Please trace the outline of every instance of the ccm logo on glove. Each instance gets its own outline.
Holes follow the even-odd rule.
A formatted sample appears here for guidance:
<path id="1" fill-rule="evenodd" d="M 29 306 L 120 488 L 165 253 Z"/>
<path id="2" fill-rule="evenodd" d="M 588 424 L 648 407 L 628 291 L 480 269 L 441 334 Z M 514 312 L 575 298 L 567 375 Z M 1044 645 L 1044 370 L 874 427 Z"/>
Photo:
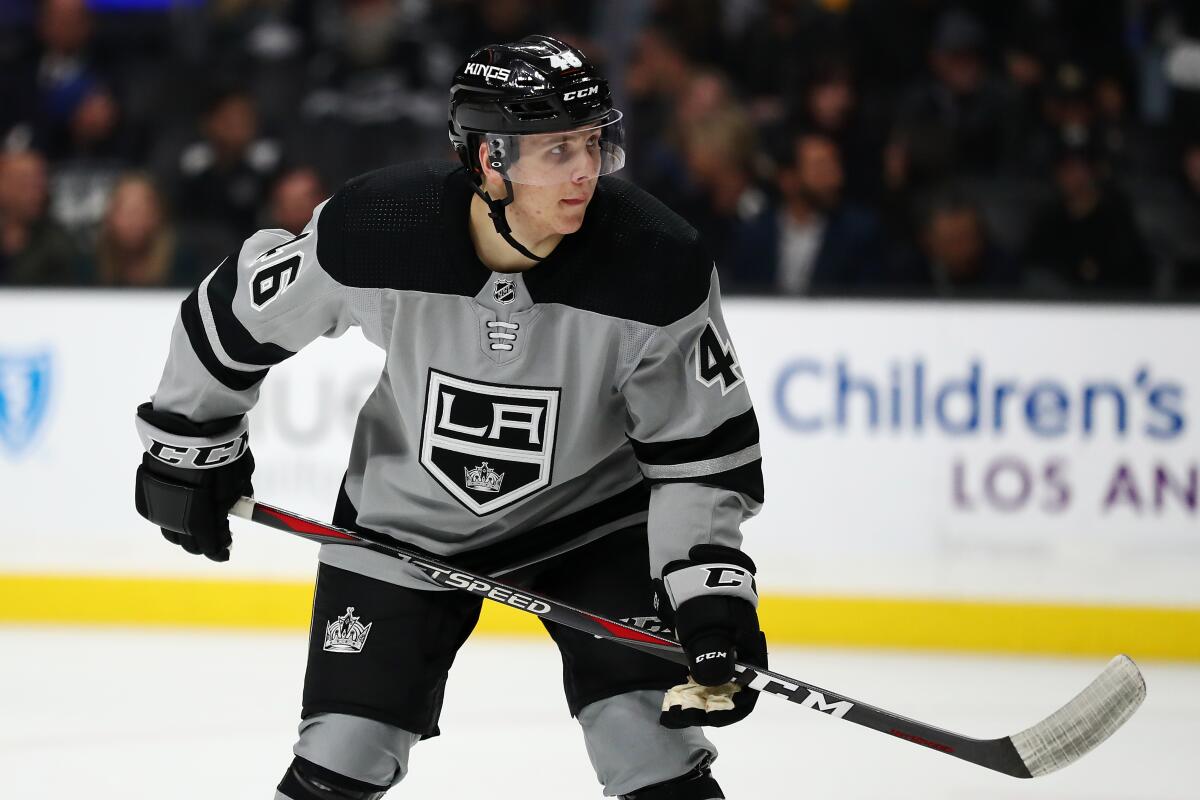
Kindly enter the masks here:
<path id="1" fill-rule="evenodd" d="M 244 432 L 233 440 L 213 445 L 186 447 L 175 446 L 155 439 L 150 439 L 147 451 L 153 457 L 168 464 L 189 468 L 201 469 L 218 467 L 236 460 L 243 455 L 248 445 L 248 433 Z"/>
<path id="2" fill-rule="evenodd" d="M 718 567 L 707 567 L 708 575 L 704 585 L 709 588 L 730 587 L 738 587 L 744 585 L 746 580 L 749 576 L 745 571 L 734 567 L 720 566 Z"/>
<path id="3" fill-rule="evenodd" d="M 756 610 L 758 600 L 753 560 L 739 550 L 725 546 L 706 544 L 691 547 L 688 558 L 667 562 L 657 583 L 659 613 L 675 631 L 687 657 L 690 675 L 688 683 L 672 687 L 665 696 L 660 724 L 671 729 L 698 725 L 727 726 L 747 716 L 755 705 L 758 692 L 745 690 L 734 682 L 738 660 L 755 667 L 767 667 L 766 642 L 759 626 Z"/>

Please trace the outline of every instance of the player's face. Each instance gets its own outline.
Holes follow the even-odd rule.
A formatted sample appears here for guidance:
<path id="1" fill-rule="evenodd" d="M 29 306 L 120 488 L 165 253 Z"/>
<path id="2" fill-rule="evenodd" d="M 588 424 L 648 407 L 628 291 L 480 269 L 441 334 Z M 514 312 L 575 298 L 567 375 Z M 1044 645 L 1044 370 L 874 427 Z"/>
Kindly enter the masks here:
<path id="1" fill-rule="evenodd" d="M 522 137 L 520 155 L 513 167 L 514 179 L 525 178 L 517 187 L 515 201 L 510 211 L 546 232 L 565 235 L 577 231 L 582 224 L 586 209 L 594 193 L 601 164 L 600 132 L 594 129 Z"/>
<path id="2" fill-rule="evenodd" d="M 554 233 L 565 235 L 577 231 L 582 224 L 586 208 L 594 192 L 601 162 L 600 131 L 594 129 L 524 137 L 522 143 L 521 168 L 529 174 L 543 176 L 543 185 L 524 185 L 518 195 L 518 203 L 522 195 L 529 199 L 523 209 Z"/>
<path id="3" fill-rule="evenodd" d="M 504 146 L 519 156 L 508 165 L 508 176 L 513 185 L 515 200 L 506 210 L 506 215 L 517 236 L 536 241 L 547 236 L 572 234 L 581 227 L 587 207 L 594 193 L 598 176 L 604 169 L 605 159 L 600 128 L 594 127 L 543 134 L 520 135 L 519 142 L 505 141 Z M 491 167 L 487 144 L 480 144 L 480 157 L 489 193 L 498 198 L 505 195 L 504 177 Z"/>

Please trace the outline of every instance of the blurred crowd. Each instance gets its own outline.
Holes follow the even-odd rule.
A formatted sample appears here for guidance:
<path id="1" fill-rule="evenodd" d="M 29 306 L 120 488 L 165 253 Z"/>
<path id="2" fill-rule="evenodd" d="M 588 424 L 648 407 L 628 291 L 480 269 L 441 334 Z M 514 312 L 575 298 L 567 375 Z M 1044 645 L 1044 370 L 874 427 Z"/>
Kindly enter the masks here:
<path id="1" fill-rule="evenodd" d="M 317 204 L 348 177 L 392 162 L 452 156 L 446 139 L 445 98 L 454 67 L 475 47 L 543 31 L 574 42 L 606 70 L 625 116 L 629 149 L 626 177 L 652 192 L 698 227 L 717 260 L 726 291 L 776 294 L 1161 300 L 1200 299 L 1200 2 L 1191 0 L 289 0 L 3 0 L 0 4 L 0 285 L 192 286 L 259 226 L 299 231 Z"/>

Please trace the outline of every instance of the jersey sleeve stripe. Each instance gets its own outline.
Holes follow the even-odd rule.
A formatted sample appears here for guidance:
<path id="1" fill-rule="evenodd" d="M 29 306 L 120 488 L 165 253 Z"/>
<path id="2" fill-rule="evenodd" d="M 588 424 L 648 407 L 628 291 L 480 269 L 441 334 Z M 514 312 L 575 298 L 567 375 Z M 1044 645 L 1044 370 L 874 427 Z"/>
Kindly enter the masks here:
<path id="1" fill-rule="evenodd" d="M 208 337 L 199 306 L 199 289 L 192 291 L 184 301 L 181 308 L 181 320 L 191 346 L 196 355 L 208 372 L 223 385 L 235 391 L 245 391 L 258 383 L 267 375 L 267 370 L 249 371 L 238 370 L 227 366 L 220 361 L 214 352 Z"/>
<path id="2" fill-rule="evenodd" d="M 630 439 L 634 452 L 644 471 L 647 465 L 666 465 L 689 464 L 718 458 L 742 452 L 759 443 L 759 429 L 753 407 L 741 414 L 726 420 L 708 434 L 698 437 L 660 442 L 646 442 Z"/>
<path id="3" fill-rule="evenodd" d="M 682 483 L 695 483 L 725 489 L 742 494 L 759 504 L 764 502 L 764 486 L 760 458 L 751 462 L 723 472 L 695 477 L 688 477 L 653 479 L 647 478 L 650 484 Z"/>
<path id="4" fill-rule="evenodd" d="M 234 313 L 233 305 L 238 283 L 238 260 L 235 254 L 226 258 L 207 279 L 207 293 L 200 299 L 207 302 L 220 346 L 231 361 L 241 362 L 251 367 L 273 366 L 292 356 L 294 352 L 273 343 L 263 343 L 256 340 Z"/>
<path id="5" fill-rule="evenodd" d="M 679 478 L 695 478 L 728 471 L 761 459 L 761 449 L 757 443 L 735 453 L 705 460 L 679 464 L 655 465 L 640 464 L 645 477 L 652 480 Z"/>
<path id="6" fill-rule="evenodd" d="M 246 363 L 233 359 L 226 351 L 218 332 L 218 327 L 213 315 L 213 310 L 209 299 L 208 288 L 213 277 L 211 273 L 201 284 L 197 291 L 197 300 L 200 316 L 209 345 L 218 361 L 227 368 L 247 372 L 257 371 L 266 365 Z"/>

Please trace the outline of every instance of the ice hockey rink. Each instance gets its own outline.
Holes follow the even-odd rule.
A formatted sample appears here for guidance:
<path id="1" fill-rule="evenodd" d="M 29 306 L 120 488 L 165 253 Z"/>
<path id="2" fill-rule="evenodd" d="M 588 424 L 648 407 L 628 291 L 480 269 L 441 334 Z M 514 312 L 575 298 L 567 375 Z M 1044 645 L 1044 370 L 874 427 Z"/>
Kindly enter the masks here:
<path id="1" fill-rule="evenodd" d="M 6 777 L 2 797 L 24 800 L 77 797 L 93 800 L 266 800 L 290 757 L 305 657 L 304 633 L 157 632 L 8 626 L 0 629 L 3 729 L 0 733 L 0 770 Z M 1148 700 L 1127 724 L 1096 751 L 1057 774 L 1020 781 L 767 696 L 749 720 L 711 734 L 720 751 L 717 771 L 728 798 L 868 798 L 1096 800 L 1182 800 L 1200 797 L 1200 666 L 1160 662 L 1140 663 L 1148 685 Z M 452 672 L 440 736 L 414 750 L 411 776 L 388 797 L 440 798 L 487 797 L 529 800 L 600 797 L 582 742 L 560 696 L 560 663 L 549 640 L 476 637 L 465 646 Z M 1102 658 L 1059 659 L 774 648 L 773 668 L 857 699 L 957 732 L 987 738 L 1013 734 L 1046 716 L 1081 690 L 1106 664 Z"/>
<path id="2" fill-rule="evenodd" d="M 1195 342 L 1200 334 L 1193 311 L 976 307 L 961 320 L 949 306 L 811 305 L 793 316 L 786 306 L 746 302 L 729 306 L 760 411 L 769 502 L 745 531 L 761 576 L 774 669 L 854 699 L 968 736 L 994 739 L 1023 731 L 1069 701 L 1121 651 L 1137 660 L 1149 684 L 1146 704 L 1108 742 L 1062 772 L 1025 782 L 766 696 L 751 719 L 711 735 L 721 753 L 715 769 L 729 799 L 1200 800 L 1200 543 L 1191 485 L 1200 438 L 1191 428 L 1167 444 L 1109 426 L 1041 442 L 1020 426 L 965 439 L 929 429 L 874 430 L 868 400 L 892 398 L 891 363 L 902 363 L 939 391 L 975 384 L 975 375 L 1017 375 L 1024 386 L 1057 375 L 1077 398 L 1151 363 L 1154 375 L 1195 376 L 1194 348 L 1143 350 L 1144 342 Z M 5 515 L 0 531 L 0 757 L 0 799 L 177 800 L 269 800 L 288 761 L 298 722 L 314 545 L 235 520 L 236 555 L 216 566 L 164 545 L 132 508 L 129 482 L 141 446 L 127 421 L 158 378 L 164 353 L 128 361 L 114 377 L 103 354 L 144 351 L 145 331 L 170 329 L 179 296 L 76 297 L 0 295 L 0 318 L 55 343 L 52 376 L 60 391 L 31 447 L 0 459 Z M 500 638 L 495 633 L 470 640 L 451 675 L 441 736 L 414 749 L 411 775 L 390 797 L 536 800 L 601 797 L 581 739 L 560 695 L 560 660 L 547 638 Z M 266 502 L 328 520 L 356 411 L 379 373 L 378 357 L 350 335 L 321 341 L 279 367 L 265 384 L 256 424 L 256 489 Z M 845 428 L 806 432 L 788 425 L 815 413 L 836 421 L 839 364 L 858 382 Z M 1015 327 L 1060 346 L 1032 354 L 1005 332 Z M 1189 384 L 1187 419 L 1200 419 L 1200 385 Z M 1069 476 L 1070 506 L 1056 489 Z M 998 396 L 990 382 L 978 397 Z M 62 486 L 79 487 L 65 503 Z"/>

